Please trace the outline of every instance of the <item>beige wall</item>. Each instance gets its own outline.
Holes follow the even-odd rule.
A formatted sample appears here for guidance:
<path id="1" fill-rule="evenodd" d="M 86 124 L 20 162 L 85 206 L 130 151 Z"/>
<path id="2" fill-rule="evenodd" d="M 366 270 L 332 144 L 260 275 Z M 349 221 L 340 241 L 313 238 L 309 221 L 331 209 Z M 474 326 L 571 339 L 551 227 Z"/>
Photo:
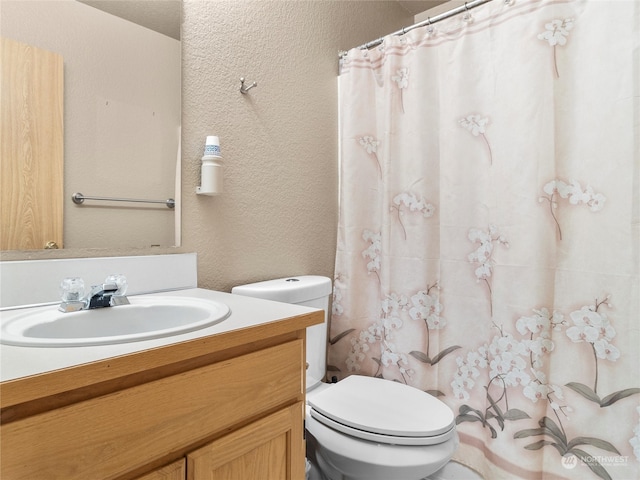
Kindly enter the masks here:
<path id="1" fill-rule="evenodd" d="M 211 1 L 185 0 L 182 45 L 183 64 L 182 133 L 182 247 L 167 251 L 198 252 L 199 286 L 219 290 L 228 290 L 236 284 L 295 274 L 333 275 L 338 208 L 337 189 L 337 53 L 396 30 L 413 22 L 411 15 L 393 1 L 301 0 Z M 197 196 L 194 189 L 200 184 L 199 168 L 206 135 L 219 135 L 225 170 L 225 193 L 218 197 Z M 57 256 L 117 255 L 165 253 L 168 249 L 121 249 L 117 250 L 79 250 L 53 253 Z M 259 86 L 243 96 L 239 92 L 240 76 Z M 3 259 L 26 258 L 20 254 L 4 255 Z M 31 253 L 27 258 L 42 258 L 43 254 Z"/>
<path id="2" fill-rule="evenodd" d="M 393 2 L 315 1 L 188 1 L 184 3 L 183 42 L 183 249 L 198 252 L 199 285 L 224 291 L 239 283 L 298 274 L 316 274 L 333 277 L 338 206 L 337 189 L 337 53 L 412 23 L 410 15 Z M 225 193 L 218 197 L 195 196 L 194 189 L 199 183 L 199 163 L 207 134 L 219 135 L 225 170 Z M 240 76 L 259 84 L 246 95 L 239 94 Z"/>

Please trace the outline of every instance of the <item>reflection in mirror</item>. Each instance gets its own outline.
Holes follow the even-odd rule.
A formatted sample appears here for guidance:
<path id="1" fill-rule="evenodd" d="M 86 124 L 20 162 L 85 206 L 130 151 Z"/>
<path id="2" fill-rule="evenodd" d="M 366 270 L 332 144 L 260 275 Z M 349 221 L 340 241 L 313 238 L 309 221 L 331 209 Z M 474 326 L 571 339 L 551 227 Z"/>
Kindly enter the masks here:
<path id="1" fill-rule="evenodd" d="M 180 191 L 176 175 L 180 167 L 180 94 L 181 84 L 180 41 L 167 35 L 177 36 L 181 4 L 179 0 L 130 0 L 117 2 L 61 0 L 3 0 L 0 4 L 0 29 L 2 37 L 20 45 L 18 49 L 30 56 L 35 52 L 53 53 L 61 59 L 61 101 L 57 111 L 64 120 L 58 129 L 50 120 L 32 123 L 26 119 L 45 102 L 43 86 L 27 91 L 18 105 L 5 102 L 6 86 L 20 77 L 12 72 L 7 82 L 3 72 L 2 151 L 0 164 L 3 174 L 3 194 L 10 192 L 9 202 L 2 199 L 2 230 L 16 231 L 27 223 L 36 224 L 32 198 L 49 192 L 50 187 L 41 187 L 37 195 L 25 194 L 24 188 L 34 180 L 28 174 L 47 178 L 54 176 L 43 168 L 54 169 L 48 146 L 60 143 L 64 156 L 63 197 L 58 192 L 48 204 L 62 203 L 63 231 L 60 239 L 51 239 L 60 248 L 124 248 L 174 245 L 179 237 L 175 211 L 179 209 Z M 169 10 L 173 16 L 174 32 L 160 33 L 122 18 L 133 15 L 136 10 L 159 13 Z M 177 199 L 176 210 L 161 204 L 87 201 L 78 205 L 71 198 L 76 191 L 88 196 L 160 200 Z M 14 180 L 10 188 L 5 188 L 6 172 L 11 156 L 18 155 L 22 179 Z M 6 245 L 3 237 L 2 250 L 45 248 L 42 240 L 24 242 L 23 235 L 13 235 L 18 244 Z M 87 4 L 128 6 L 115 16 Z M 3 42 L 2 70 L 9 58 L 17 60 L 23 74 L 32 61 L 21 62 L 16 54 L 6 55 Z M 12 203 L 18 211 L 5 216 L 6 203 Z M 44 140 L 45 146 L 36 146 L 45 137 L 44 133 L 63 138 Z M 43 75 L 36 67 L 30 68 L 41 83 Z M 47 81 L 57 75 L 46 74 Z M 42 218 L 53 216 L 47 212 Z"/>

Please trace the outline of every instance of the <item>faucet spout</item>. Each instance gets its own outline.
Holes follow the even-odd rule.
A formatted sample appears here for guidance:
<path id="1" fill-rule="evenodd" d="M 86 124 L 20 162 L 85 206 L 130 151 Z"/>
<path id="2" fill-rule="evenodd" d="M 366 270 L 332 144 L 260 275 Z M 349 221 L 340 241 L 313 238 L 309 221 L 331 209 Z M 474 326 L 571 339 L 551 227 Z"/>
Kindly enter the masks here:
<path id="1" fill-rule="evenodd" d="M 120 305 L 129 304 L 128 299 L 123 295 L 116 295 L 118 288 L 118 284 L 112 283 L 114 284 L 104 284 L 93 286 L 88 298 L 87 309 L 91 309 L 109 307 L 115 305 Z"/>

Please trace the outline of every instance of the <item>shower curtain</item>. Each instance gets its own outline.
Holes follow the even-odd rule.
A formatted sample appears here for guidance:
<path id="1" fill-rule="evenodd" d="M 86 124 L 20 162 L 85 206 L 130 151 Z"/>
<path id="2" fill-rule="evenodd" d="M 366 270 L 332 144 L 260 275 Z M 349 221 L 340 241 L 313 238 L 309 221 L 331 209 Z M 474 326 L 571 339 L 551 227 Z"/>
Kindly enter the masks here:
<path id="1" fill-rule="evenodd" d="M 376 376 L 414 386 L 438 397 L 454 411 L 461 444 L 455 458 L 490 479 L 640 479 L 640 153 L 639 48 L 640 2 L 633 0 L 495 0 L 452 18 L 385 39 L 381 46 L 368 50 L 352 49 L 340 63 L 340 211 L 329 351 L 329 375 L 343 378 L 352 374 Z"/>

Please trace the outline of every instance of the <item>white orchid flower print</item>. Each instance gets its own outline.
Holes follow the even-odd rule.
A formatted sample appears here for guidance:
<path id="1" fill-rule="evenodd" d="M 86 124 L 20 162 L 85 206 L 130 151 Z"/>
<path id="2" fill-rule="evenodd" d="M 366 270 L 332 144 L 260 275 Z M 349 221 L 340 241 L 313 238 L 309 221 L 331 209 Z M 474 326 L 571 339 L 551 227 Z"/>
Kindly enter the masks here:
<path id="1" fill-rule="evenodd" d="M 509 406 L 509 387 L 521 387 L 525 388 L 532 383 L 531 375 L 526 371 L 527 365 L 527 350 L 525 345 L 510 334 L 501 331 L 499 335 L 494 336 L 490 344 L 484 344 L 475 351 L 468 352 L 466 357 L 457 357 L 456 362 L 458 367 L 450 384 L 454 395 L 459 400 L 468 400 L 473 389 L 481 375 L 480 370 L 489 369 L 488 376 L 490 381 L 485 385 L 481 385 L 485 392 L 486 400 L 483 407 L 477 409 L 465 404 L 459 408 L 459 414 L 456 419 L 456 423 L 469 422 L 482 422 L 483 427 L 489 428 L 492 438 L 497 438 L 497 430 L 488 420 L 496 420 L 500 429 L 504 429 L 504 420 L 518 420 L 531 418 L 526 412 Z"/>
<path id="2" fill-rule="evenodd" d="M 539 400 L 546 401 L 554 412 L 560 425 L 563 423 L 557 413 L 563 413 L 568 420 L 567 412 L 573 411 L 573 409 L 566 405 L 562 405 L 558 402 L 565 399 L 564 398 L 561 388 L 559 386 L 547 383 L 546 376 L 540 372 L 536 372 L 536 379 L 523 388 L 523 395 L 533 403 L 537 403 Z"/>
<path id="3" fill-rule="evenodd" d="M 375 159 L 379 174 L 382 175 L 382 170 L 380 162 L 378 156 L 378 147 L 381 143 L 372 136 L 364 136 L 359 139 L 359 143 L 366 151 L 370 155 Z"/>
<path id="4" fill-rule="evenodd" d="M 486 369 L 489 365 L 488 352 L 488 345 L 486 344 L 473 351 L 468 352 L 466 358 L 460 356 L 456 358 L 457 370 L 451 383 L 452 390 L 455 397 L 460 400 L 468 400 L 470 396 L 469 392 L 475 385 L 475 381 L 480 375 L 480 370 Z"/>
<path id="5" fill-rule="evenodd" d="M 403 192 L 393 197 L 393 204 L 390 208 L 391 211 L 395 210 L 397 212 L 398 220 L 402 229 L 405 241 L 407 238 L 407 233 L 402 218 L 405 213 L 404 207 L 408 208 L 410 212 L 420 212 L 424 218 L 432 217 L 435 212 L 435 206 L 430 203 L 422 197 L 412 192 Z"/>
<path id="6" fill-rule="evenodd" d="M 594 342 L 594 348 L 597 357 L 611 361 L 616 361 L 620 356 L 620 351 L 606 340 L 602 339 L 599 339 Z"/>
<path id="7" fill-rule="evenodd" d="M 402 89 L 406 89 L 408 86 L 408 81 L 409 77 L 407 68 L 402 68 L 397 70 L 396 75 L 392 76 L 392 80 L 395 81 L 398 86 L 398 88 Z"/>
<path id="8" fill-rule="evenodd" d="M 593 306 L 584 306 L 579 310 L 571 312 L 570 317 L 574 325 L 566 330 L 566 334 L 574 343 L 584 342 L 591 343 L 594 353 L 597 358 L 606 359 L 610 361 L 615 361 L 619 358 L 620 354 L 619 350 L 609 342 L 615 337 L 616 333 L 604 312 L 597 312 Z"/>
<path id="9" fill-rule="evenodd" d="M 547 395 L 551 392 L 551 388 L 548 385 L 542 384 L 533 383 L 526 386 L 523 390 L 523 394 L 534 403 L 537 403 L 538 400 L 542 399 L 546 400 Z"/>
<path id="10" fill-rule="evenodd" d="M 380 255 L 382 251 L 381 242 L 381 236 L 380 232 L 372 232 L 368 230 L 363 230 L 362 239 L 370 243 L 369 247 L 362 252 L 362 257 L 369 259 L 367 265 L 367 269 L 370 274 L 373 273 L 377 276 L 379 282 L 380 278 L 378 274 L 380 268 Z"/>
<path id="11" fill-rule="evenodd" d="M 595 364 L 593 388 L 579 382 L 571 382 L 566 385 L 587 399 L 596 403 L 602 407 L 606 407 L 626 397 L 640 393 L 640 388 L 630 388 L 621 390 L 601 398 L 598 392 L 598 359 L 614 362 L 620 358 L 621 352 L 611 343 L 616 333 L 606 313 L 601 310 L 603 306 L 612 308 L 609 294 L 601 301 L 596 300 L 594 304 L 584 306 L 577 310 L 572 311 L 569 316 L 574 325 L 566 329 L 567 336 L 575 343 L 586 343 L 590 344 Z"/>
<path id="12" fill-rule="evenodd" d="M 567 199 L 570 205 L 579 205 L 583 204 L 589 207 L 590 211 L 595 213 L 603 209 L 606 199 L 604 195 L 600 193 L 596 193 L 589 184 L 584 190 L 578 181 L 573 179 L 568 182 L 558 179 L 554 179 L 544 185 L 543 190 L 547 195 L 539 197 L 539 202 L 548 201 L 550 208 L 550 212 L 555 223 L 559 240 L 562 240 L 562 230 L 558 219 L 555 212 L 558 207 L 558 198 Z"/>
<path id="13" fill-rule="evenodd" d="M 361 145 L 366 149 L 367 153 L 371 154 L 372 153 L 377 153 L 377 148 L 380 143 L 380 142 L 375 140 L 374 137 L 370 136 L 365 136 L 359 139 L 360 146 Z"/>
<path id="14" fill-rule="evenodd" d="M 404 97 L 403 92 L 408 88 L 409 82 L 409 73 L 408 68 L 404 67 L 405 68 L 398 69 L 392 79 L 397 85 L 400 91 L 400 97 L 402 112 L 405 113 L 404 104 Z"/>
<path id="15" fill-rule="evenodd" d="M 548 41 L 550 46 L 560 45 L 562 46 L 566 44 L 569 32 L 573 27 L 573 19 L 569 18 L 564 20 L 555 19 L 545 25 L 545 31 L 537 36 L 539 39 Z"/>
<path id="16" fill-rule="evenodd" d="M 351 349 L 349 354 L 346 359 L 346 363 L 348 371 L 353 372 L 357 372 L 361 370 L 361 364 L 366 358 L 373 345 L 381 341 L 385 336 L 387 334 L 384 329 L 384 325 L 382 320 L 379 316 L 366 330 L 361 330 L 357 338 L 351 338 Z"/>
<path id="17" fill-rule="evenodd" d="M 475 137 L 481 137 L 483 140 L 487 148 L 491 165 L 493 161 L 491 147 L 485 134 L 486 132 L 486 127 L 489 123 L 489 118 L 476 114 L 471 114 L 457 121 L 458 123 Z"/>
<path id="18" fill-rule="evenodd" d="M 488 117 L 482 117 L 479 115 L 469 115 L 464 118 L 459 120 L 458 123 L 469 131 L 474 136 L 483 135 L 486 131 L 485 127 L 489 121 Z"/>
<path id="19" fill-rule="evenodd" d="M 428 291 L 421 291 L 411 297 L 412 306 L 409 311 L 409 314 L 413 320 L 420 320 L 424 321 L 428 329 L 443 329 L 446 325 L 446 320 L 439 316 L 443 308 L 437 295 L 430 295 Z"/>
<path id="20" fill-rule="evenodd" d="M 418 195 L 410 192 L 402 192 L 394 197 L 393 202 L 396 206 L 407 206 L 411 212 L 420 212 L 425 217 L 431 217 L 435 211 L 435 207 L 429 203 L 422 197 L 418 197 Z"/>
<path id="21" fill-rule="evenodd" d="M 457 345 L 449 346 L 434 355 L 431 352 L 431 342 L 432 330 L 442 330 L 447 324 L 446 319 L 440 315 L 444 307 L 440 302 L 440 298 L 439 294 L 440 290 L 439 282 L 437 281 L 425 290 L 421 290 L 410 297 L 411 303 L 407 308 L 409 315 L 412 320 L 423 322 L 426 328 L 426 339 L 424 343 L 425 350 L 414 350 L 409 353 L 412 357 L 429 366 L 434 366 L 446 356 L 461 347 Z M 434 395 L 443 395 L 443 393 L 438 391 L 434 391 Z"/>
<path id="22" fill-rule="evenodd" d="M 530 334 L 532 335 L 537 334 L 544 338 L 549 338 L 551 327 L 555 330 L 560 330 L 561 325 L 565 324 L 562 313 L 555 311 L 551 314 L 547 308 L 542 308 L 540 309 L 533 309 L 534 315 L 530 317 L 522 317 L 517 320 L 516 325 L 518 332 L 522 335 Z"/>
<path id="23" fill-rule="evenodd" d="M 563 314 L 554 310 L 552 314 L 547 308 L 533 309 L 534 315 L 527 317 L 520 317 L 516 322 L 516 328 L 521 335 L 527 337 L 523 342 L 530 354 L 531 363 L 533 368 L 538 369 L 542 368 L 544 356 L 555 350 L 555 345 L 551 338 L 551 330 L 559 330 L 566 324 Z"/>
<path id="24" fill-rule="evenodd" d="M 531 379 L 525 370 L 527 366 L 526 361 L 520 356 L 512 352 L 506 352 L 501 355 L 495 357 L 490 364 L 490 377 L 502 375 L 504 384 L 508 386 L 528 385 L 530 383 Z"/>
<path id="25" fill-rule="evenodd" d="M 379 348 L 379 354 L 375 357 L 378 370 L 374 376 L 378 376 L 383 367 L 395 369 L 405 383 L 415 372 L 410 367 L 407 354 L 401 352 L 393 342 L 395 332 L 401 328 L 403 324 L 401 313 L 409 305 L 406 296 L 393 293 L 384 298 L 380 303 L 380 313 L 378 317 L 367 329 L 360 332 L 357 338 L 351 338 L 351 348 L 345 362 L 349 372 L 359 372 L 362 368 L 362 363 L 369 354 L 374 354 L 372 350 L 376 344 Z"/>
<path id="26" fill-rule="evenodd" d="M 548 379 L 543 367 L 547 356 L 551 356 L 556 349 L 550 333 L 565 329 L 568 337 L 578 343 L 590 343 L 596 363 L 596 381 L 593 389 L 581 383 L 571 382 L 564 384 L 568 388 L 604 408 L 632 395 L 640 394 L 640 388 L 629 388 L 617 391 L 601 398 L 597 393 L 598 359 L 616 360 L 621 354 L 611 343 L 616 333 L 602 307 L 612 308 L 607 295 L 604 300 L 572 310 L 568 315 L 548 308 L 533 309 L 533 314 L 519 317 L 515 322 L 515 328 L 523 338 L 519 339 L 495 325 L 499 332 L 489 343 L 456 359 L 457 368 L 450 384 L 454 396 L 458 401 L 465 402 L 473 398 L 470 392 L 482 390 L 486 398 L 475 406 L 462 403 L 455 423 L 472 422 L 490 430 L 492 439 L 497 437 L 498 429 L 505 430 L 506 421 L 531 420 L 531 416 L 524 410 L 513 408 L 512 404 L 522 405 L 521 399 L 526 399 L 533 405 L 545 403 L 553 414 L 542 416 L 535 427 L 518 430 L 512 437 L 517 440 L 533 437 L 537 440 L 524 447 L 529 450 L 537 450 L 549 445 L 554 446 L 561 456 L 568 454 L 579 455 L 585 453 L 580 449 L 585 445 L 620 454 L 613 445 L 603 439 L 580 435 L 570 439 L 562 422 L 568 420 L 573 408 L 569 405 L 561 387 Z M 485 242 L 497 234 L 495 227 L 488 232 L 474 231 L 472 237 Z M 629 442 L 634 448 L 640 450 L 640 425 Z M 603 473 L 600 478 L 611 478 L 598 463 L 595 469 Z M 521 396 L 515 400 L 510 397 L 521 388 Z M 491 249 L 487 248 L 479 257 L 490 255 Z M 480 382 L 481 378 L 488 378 L 487 382 Z M 586 369 L 579 369 L 579 375 Z"/>
<path id="27" fill-rule="evenodd" d="M 581 326 L 575 326 L 568 329 L 566 333 L 569 338 L 575 343 L 584 342 L 594 343 L 599 337 L 599 334 L 597 329 L 589 325 L 585 325 Z"/>
<path id="28" fill-rule="evenodd" d="M 545 25 L 545 31 L 538 35 L 538 39 L 547 41 L 552 48 L 553 46 L 553 55 L 554 69 L 556 77 L 559 77 L 557 62 L 557 54 L 556 50 L 557 46 L 562 46 L 566 45 L 568 36 L 574 25 L 573 19 L 569 18 L 565 19 L 555 19 Z"/>
<path id="29" fill-rule="evenodd" d="M 345 362 L 348 372 L 360 372 L 366 360 L 371 360 L 367 365 L 376 367 L 376 371 L 369 374 L 386 378 L 391 377 L 408 385 L 415 372 L 410 361 L 417 360 L 426 366 L 433 367 L 450 353 L 460 348 L 458 345 L 448 346 L 434 355 L 430 354 L 430 339 L 435 330 L 442 330 L 446 325 L 446 320 L 440 315 L 444 308 L 440 301 L 439 294 L 440 287 L 437 281 L 425 289 L 409 295 L 395 293 L 385 294 L 379 304 L 379 313 L 368 327 L 353 335 L 354 329 L 345 330 L 330 340 L 332 344 L 350 335 L 350 349 Z M 395 336 L 403 327 L 408 319 L 423 322 L 426 328 L 426 339 L 420 338 L 420 350 L 404 351 L 395 343 Z M 433 394 L 445 395 L 434 389 Z"/>
<path id="30" fill-rule="evenodd" d="M 491 259 L 494 249 L 494 244 L 498 244 L 508 248 L 509 244 L 503 235 L 498 234 L 498 228 L 494 225 L 489 225 L 488 230 L 486 231 L 474 228 L 470 229 L 468 235 L 468 239 L 472 242 L 481 244 L 476 250 L 468 255 L 468 261 L 473 264 L 479 264 L 474 272 L 477 282 L 483 281 L 486 285 L 489 291 L 491 313 L 493 312 L 492 301 L 492 291 L 491 287 L 492 265 L 495 262 Z"/>

